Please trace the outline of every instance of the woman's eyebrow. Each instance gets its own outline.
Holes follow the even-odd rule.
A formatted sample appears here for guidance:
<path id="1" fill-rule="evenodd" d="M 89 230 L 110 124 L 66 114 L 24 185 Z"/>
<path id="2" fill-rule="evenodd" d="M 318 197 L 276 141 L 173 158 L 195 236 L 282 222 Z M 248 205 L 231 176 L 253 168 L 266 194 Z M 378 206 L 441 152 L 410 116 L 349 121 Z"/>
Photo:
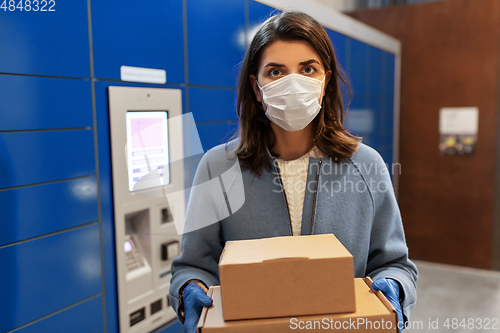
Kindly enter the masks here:
<path id="1" fill-rule="evenodd" d="M 268 66 L 277 67 L 287 67 L 283 64 L 280 64 L 272 62 L 270 62 L 263 67 L 270 67 Z"/>
<path id="2" fill-rule="evenodd" d="M 298 64 L 302 66 L 304 65 L 307 65 L 313 63 L 321 64 L 319 63 L 320 62 L 315 59 L 311 59 L 300 63 Z"/>

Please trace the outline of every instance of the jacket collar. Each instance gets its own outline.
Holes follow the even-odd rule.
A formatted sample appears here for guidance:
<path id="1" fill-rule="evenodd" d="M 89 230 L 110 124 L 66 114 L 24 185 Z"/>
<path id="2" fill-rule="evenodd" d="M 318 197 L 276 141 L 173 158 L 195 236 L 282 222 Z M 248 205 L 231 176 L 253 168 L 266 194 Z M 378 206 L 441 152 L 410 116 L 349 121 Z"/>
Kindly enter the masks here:
<path id="1" fill-rule="evenodd" d="M 276 157 L 272 155 L 267 145 L 266 148 L 266 153 L 268 158 L 271 163 L 273 163 L 274 160 L 277 159 Z M 316 157 L 310 156 L 309 159 L 310 162 L 317 162 L 325 157 L 326 155 L 322 157 Z"/>

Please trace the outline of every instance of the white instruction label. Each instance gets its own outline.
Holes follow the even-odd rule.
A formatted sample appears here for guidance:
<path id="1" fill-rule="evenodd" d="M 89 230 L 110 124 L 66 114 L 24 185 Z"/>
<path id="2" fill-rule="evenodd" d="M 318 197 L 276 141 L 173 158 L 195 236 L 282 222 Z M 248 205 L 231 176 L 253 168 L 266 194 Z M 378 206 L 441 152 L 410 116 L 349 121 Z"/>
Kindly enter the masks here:
<path id="1" fill-rule="evenodd" d="M 157 69 L 145 68 L 126 66 L 120 66 L 121 81 L 136 82 L 146 83 L 165 84 L 166 82 L 166 71 L 162 69 Z"/>

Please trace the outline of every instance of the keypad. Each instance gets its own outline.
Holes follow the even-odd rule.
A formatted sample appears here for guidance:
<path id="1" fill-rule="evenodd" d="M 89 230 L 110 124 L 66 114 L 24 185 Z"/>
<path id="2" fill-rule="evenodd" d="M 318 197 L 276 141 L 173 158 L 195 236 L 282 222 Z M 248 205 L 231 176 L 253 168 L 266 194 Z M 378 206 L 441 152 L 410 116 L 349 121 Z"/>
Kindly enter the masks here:
<path id="1" fill-rule="evenodd" d="M 135 244 L 134 244 L 131 250 L 125 253 L 126 255 L 126 261 L 127 271 L 130 272 L 145 266 L 145 264 L 140 253 L 139 252 Z"/>

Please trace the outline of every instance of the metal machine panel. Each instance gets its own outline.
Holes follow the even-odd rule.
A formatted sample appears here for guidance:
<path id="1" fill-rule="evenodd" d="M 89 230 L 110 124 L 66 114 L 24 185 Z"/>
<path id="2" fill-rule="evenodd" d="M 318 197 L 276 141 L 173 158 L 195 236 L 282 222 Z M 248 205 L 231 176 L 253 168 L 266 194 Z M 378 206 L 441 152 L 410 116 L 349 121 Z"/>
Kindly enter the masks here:
<path id="1" fill-rule="evenodd" d="M 108 87 L 113 86 L 144 87 L 157 88 L 157 85 L 151 85 L 121 82 L 96 81 L 95 83 L 96 95 L 96 124 L 98 141 L 99 183 L 101 218 L 101 228 L 103 236 L 103 256 L 104 288 L 106 320 L 106 328 L 108 332 L 118 332 L 118 309 L 116 271 L 116 260 L 115 256 L 113 196 L 112 185 L 111 158 Z M 179 88 L 185 97 L 183 88 Z M 183 110 L 184 108 L 185 99 L 183 97 Z"/>
<path id="2" fill-rule="evenodd" d="M 114 213 L 116 264 L 118 287 L 119 321 L 121 332 L 148 332 L 174 319 L 176 315 L 167 302 L 170 283 L 170 267 L 172 259 L 180 253 L 180 239 L 175 226 L 175 220 L 184 221 L 185 208 L 184 187 L 184 170 L 182 97 L 180 89 L 117 87 L 110 86 L 108 90 L 109 96 L 109 104 Z"/>

